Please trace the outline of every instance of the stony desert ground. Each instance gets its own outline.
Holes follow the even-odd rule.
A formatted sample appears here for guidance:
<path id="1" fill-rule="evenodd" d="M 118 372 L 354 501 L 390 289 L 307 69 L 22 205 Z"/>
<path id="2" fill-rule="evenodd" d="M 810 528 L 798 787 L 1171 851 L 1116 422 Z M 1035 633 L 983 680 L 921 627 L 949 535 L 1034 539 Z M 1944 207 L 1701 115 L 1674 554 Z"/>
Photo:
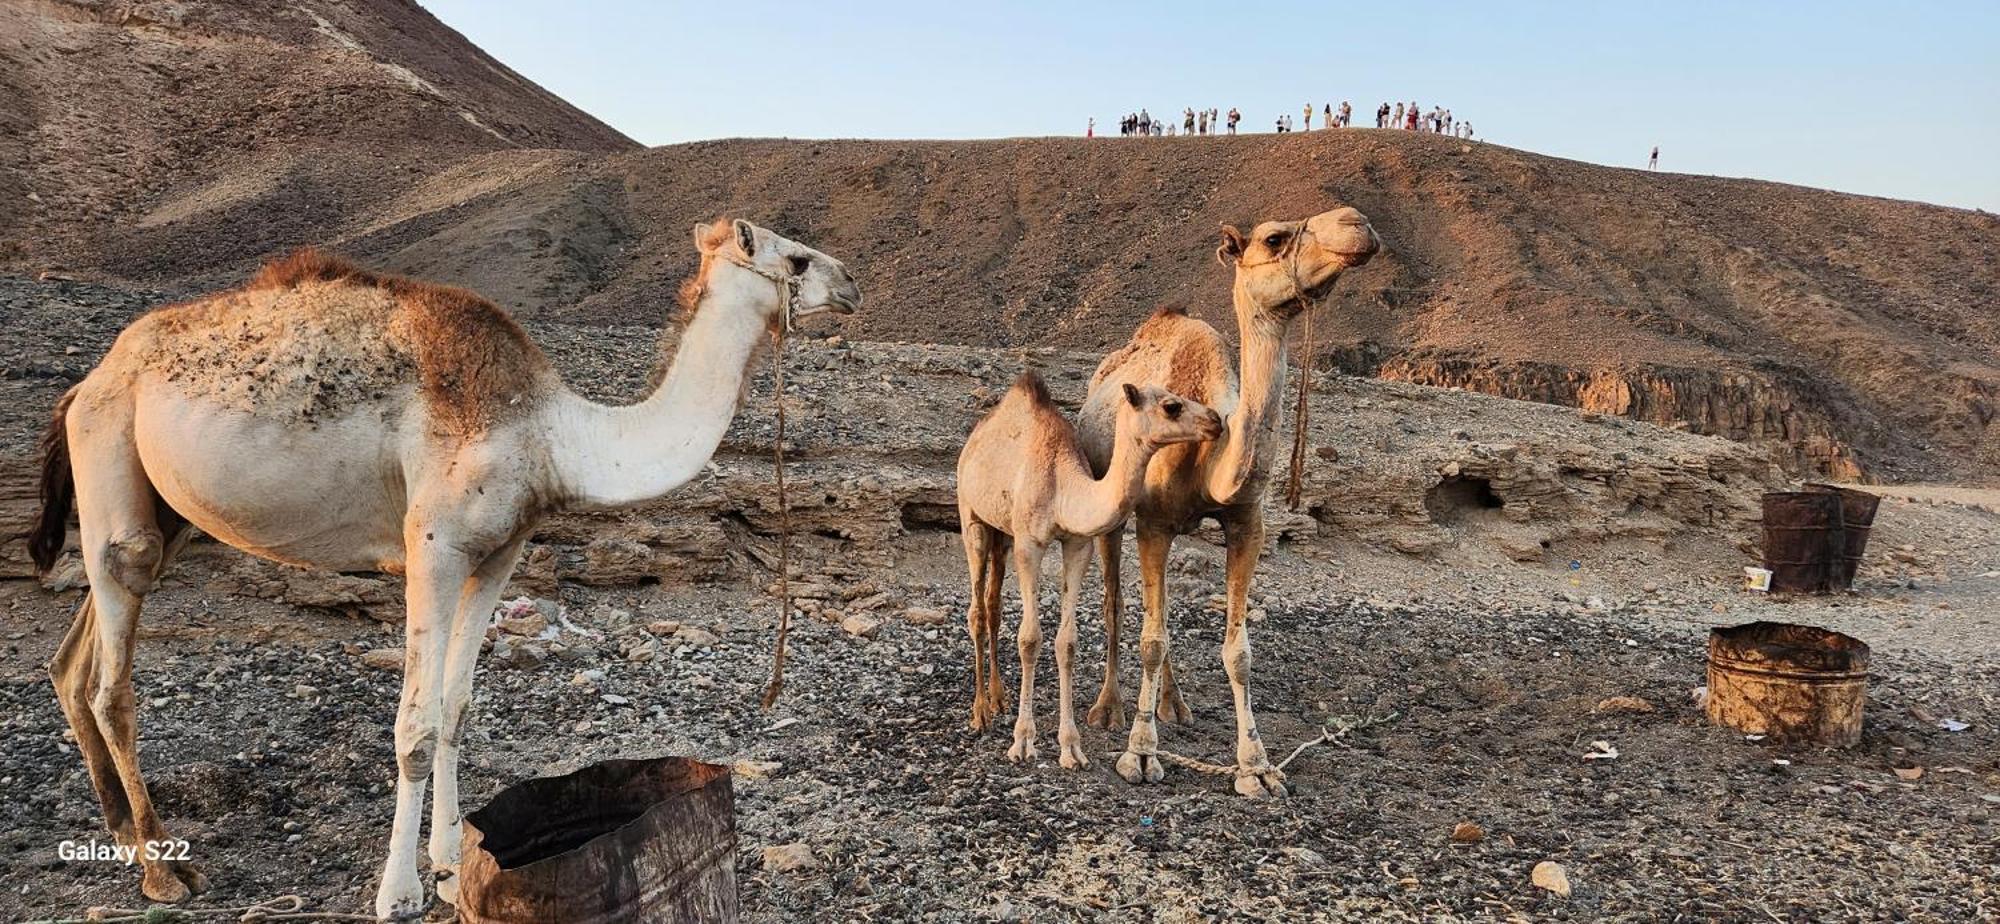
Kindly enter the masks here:
<path id="1" fill-rule="evenodd" d="M 1993 491 L 1892 490 L 1855 594 L 1827 599 L 1768 598 L 1735 588 L 1753 538 L 1756 492 L 1786 480 L 1765 453 L 1734 443 L 1566 409 L 1404 384 L 1329 377 L 1317 392 L 1305 513 L 1274 515 L 1275 540 L 1256 582 L 1256 704 L 1276 755 L 1333 731 L 1289 764 L 1291 798 L 1250 803 L 1216 779 L 1176 768 L 1162 787 L 1131 787 L 1108 768 L 1123 737 L 1086 728 L 1089 769 L 1007 763 L 1004 733 L 969 733 L 963 559 L 949 522 L 949 471 L 957 439 L 1020 367 L 1042 368 L 1063 401 L 1078 401 L 1091 354 L 852 342 L 836 336 L 795 340 L 786 358 L 802 604 L 787 694 L 772 713 L 758 711 L 777 605 L 766 591 L 775 544 L 769 371 L 754 384 L 712 476 L 647 509 L 552 523 L 512 592 L 561 617 L 547 639 L 497 631 L 479 678 L 466 775 L 470 806 L 512 782 L 618 755 L 691 754 L 736 765 L 744 907 L 753 921 L 832 920 L 1971 920 L 2000 914 L 2000 748 L 2000 511 Z M 139 665 L 144 753 L 161 807 L 214 877 L 216 906 L 296 892 L 335 911 L 367 908 L 387 827 L 396 672 L 376 667 L 400 641 L 394 584 L 281 569 L 199 542 L 149 604 Z M 2 917 L 20 920 L 136 901 L 135 878 L 122 868 L 59 862 L 53 844 L 99 833 L 98 812 L 42 670 L 80 595 L 18 578 L 0 583 L 6 607 L 4 817 Z M 1694 704 L 1707 628 L 1764 617 L 1853 632 L 1876 651 L 1864 742 L 1850 750 L 1774 747 L 1707 724 Z M 27 442 L 58 391 L 154 293 L 78 284 L 0 281 L 11 333 L 4 344 L 7 517 L 25 515 Z M 1182 541 L 1173 558 L 1174 642 L 1196 721 L 1167 731 L 1166 748 L 1208 760 L 1227 758 L 1233 727 L 1219 646 L 1220 550 L 1209 536 Z M 653 330 L 546 323 L 531 326 L 571 380 L 607 399 L 638 392 L 657 351 Z M 1079 690 L 1093 696 L 1101 649 L 1095 589 L 1086 597 Z M 1529 870 L 1545 859 L 1564 865 L 1573 891 L 1566 900 L 1530 885 Z M 1448 466 L 1502 501 L 1439 486 Z M 1044 663 L 1040 728 L 1053 736 L 1054 687 Z M 1582 759 L 1600 739 L 1621 752 L 1610 762 Z M 1463 821 L 1484 831 L 1474 844 L 1450 838 Z M 1915 782 L 1891 772 L 1896 760 L 1926 768 Z"/>

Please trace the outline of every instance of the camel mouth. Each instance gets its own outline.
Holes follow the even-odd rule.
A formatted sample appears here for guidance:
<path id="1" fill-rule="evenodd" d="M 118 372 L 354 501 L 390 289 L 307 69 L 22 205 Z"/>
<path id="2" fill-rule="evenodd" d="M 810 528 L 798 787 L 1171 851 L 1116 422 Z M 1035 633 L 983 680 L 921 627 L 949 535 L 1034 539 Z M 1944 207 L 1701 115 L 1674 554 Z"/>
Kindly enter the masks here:
<path id="1" fill-rule="evenodd" d="M 814 306 L 800 309 L 793 314 L 793 321 L 824 315 L 831 315 L 839 317 L 851 316 L 858 310 L 855 304 L 842 300 L 836 300 Z"/>

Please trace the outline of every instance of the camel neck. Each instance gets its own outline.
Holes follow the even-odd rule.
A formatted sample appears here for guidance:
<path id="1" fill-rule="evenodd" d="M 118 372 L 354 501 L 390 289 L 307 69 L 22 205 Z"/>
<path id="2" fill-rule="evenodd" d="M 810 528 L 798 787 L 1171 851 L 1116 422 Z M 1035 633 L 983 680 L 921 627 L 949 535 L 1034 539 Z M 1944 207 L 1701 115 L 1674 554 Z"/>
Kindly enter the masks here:
<path id="1" fill-rule="evenodd" d="M 750 357 L 766 336 L 765 315 L 754 300 L 776 298 L 766 283 L 747 273 L 723 273 L 700 302 L 662 382 L 642 402 L 625 406 L 601 406 L 578 396 L 558 406 L 552 450 L 561 496 L 581 506 L 616 506 L 661 497 L 690 480 L 706 466 L 735 415 Z"/>
<path id="2" fill-rule="evenodd" d="M 1057 488 L 1056 521 L 1058 527 L 1069 535 L 1082 536 L 1100 535 L 1127 518 L 1143 490 L 1147 466 L 1157 447 L 1134 438 L 1121 426 L 1114 437 L 1114 448 L 1105 473 L 1101 478 L 1094 478 L 1080 451 L 1072 455 L 1073 463 L 1060 464 L 1056 472 Z"/>
<path id="3" fill-rule="evenodd" d="M 1285 384 L 1289 325 L 1264 318 L 1245 304 L 1249 297 L 1239 288 L 1235 293 L 1238 317 L 1251 319 L 1239 329 L 1239 363 L 1240 395 L 1237 407 L 1229 416 L 1224 434 L 1211 457 L 1207 487 L 1210 498 L 1221 506 L 1242 503 L 1245 489 L 1255 490 L 1273 455 L 1271 442 Z"/>

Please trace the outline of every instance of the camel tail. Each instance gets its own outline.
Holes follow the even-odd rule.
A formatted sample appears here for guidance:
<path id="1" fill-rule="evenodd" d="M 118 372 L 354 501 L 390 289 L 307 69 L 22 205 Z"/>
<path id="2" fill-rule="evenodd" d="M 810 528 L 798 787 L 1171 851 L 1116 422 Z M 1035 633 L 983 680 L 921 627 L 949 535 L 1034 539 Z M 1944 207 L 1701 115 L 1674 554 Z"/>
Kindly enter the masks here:
<path id="1" fill-rule="evenodd" d="M 74 507 L 75 492 L 66 434 L 66 416 L 76 395 L 74 388 L 64 394 L 55 407 L 52 418 L 40 442 L 42 469 L 40 483 L 41 511 L 29 538 L 29 553 L 40 572 L 47 573 L 62 553 L 66 541 L 68 520 Z"/>

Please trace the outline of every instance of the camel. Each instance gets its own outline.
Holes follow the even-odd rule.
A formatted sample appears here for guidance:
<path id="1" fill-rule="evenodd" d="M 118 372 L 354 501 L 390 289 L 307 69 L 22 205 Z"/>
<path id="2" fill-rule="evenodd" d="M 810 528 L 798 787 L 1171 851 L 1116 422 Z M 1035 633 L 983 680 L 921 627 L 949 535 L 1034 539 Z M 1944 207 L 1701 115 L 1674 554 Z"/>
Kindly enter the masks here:
<path id="1" fill-rule="evenodd" d="M 1262 506 L 1276 450 L 1274 425 L 1282 407 L 1287 341 L 1292 322 L 1329 290 L 1342 271 L 1365 263 L 1381 246 L 1367 219 L 1354 208 L 1338 208 L 1301 221 L 1265 221 L 1248 234 L 1224 224 L 1217 260 L 1234 268 L 1233 299 L 1239 334 L 1241 389 L 1216 329 L 1175 309 L 1163 309 L 1141 325 L 1128 345 L 1105 357 L 1094 375 L 1078 420 L 1084 448 L 1096 472 L 1112 462 L 1120 394 L 1132 384 L 1155 384 L 1214 408 L 1227 417 L 1226 432 L 1212 442 L 1171 447 L 1154 456 L 1146 474 L 1145 489 L 1134 508 L 1145 614 L 1140 643 L 1142 675 L 1133 725 L 1115 769 L 1131 783 L 1158 782 L 1163 776 L 1156 725 L 1164 703 L 1172 718 L 1186 722 L 1191 716 L 1173 688 L 1166 627 L 1166 567 L 1173 538 L 1193 531 L 1204 517 L 1221 524 L 1226 544 L 1227 624 L 1221 655 L 1232 687 L 1237 727 L 1235 791 L 1250 797 L 1284 795 L 1283 774 L 1270 763 L 1257 729 L 1247 689 L 1251 658 L 1246 621 L 1248 591 L 1264 542 Z M 1123 707 L 1118 688 L 1118 632 L 1123 609 L 1119 572 L 1122 524 L 1099 537 L 1097 554 L 1104 563 L 1107 661 L 1099 698 L 1085 718 L 1109 729 L 1122 723 Z"/>
<path id="2" fill-rule="evenodd" d="M 1055 405 L 1043 380 L 1032 371 L 1022 374 L 995 409 L 974 427 L 956 464 L 959 512 L 971 580 L 968 628 L 974 647 L 974 696 L 971 726 L 982 731 L 998 712 L 1002 696 L 996 651 L 1000 592 L 1009 545 L 1013 547 L 1023 608 L 1017 643 L 1021 665 L 1021 686 L 1010 761 L 1021 762 L 1037 756 L 1033 702 L 1034 672 L 1041 641 L 1038 588 L 1042 558 L 1050 545 L 1061 545 L 1063 569 L 1060 628 L 1056 640 L 1060 724 L 1058 737 L 1060 765 L 1073 770 L 1087 765 L 1072 708 L 1071 666 L 1076 632 L 1075 610 L 1095 537 L 1125 521 L 1141 491 L 1148 461 L 1164 447 L 1216 438 L 1223 427 L 1215 411 L 1156 386 L 1125 386 L 1115 412 L 1115 435 L 1106 472 L 1094 477 L 1072 425 Z"/>
<path id="3" fill-rule="evenodd" d="M 543 515 L 569 508 L 623 505 L 665 495 L 702 471 L 734 415 L 757 344 L 806 315 L 854 312 L 862 296 L 840 261 L 744 221 L 721 220 L 693 228 L 701 269 L 680 291 L 687 324 L 670 368 L 649 397 L 629 406 L 598 406 L 566 387 L 541 351 L 503 310 L 470 292 L 374 273 L 310 249 L 272 263 L 244 287 L 153 311 L 130 324 L 93 371 L 61 399 L 43 444 L 42 511 L 30 547 L 44 571 L 64 549 L 67 514 L 75 506 L 89 591 L 50 671 L 111 830 L 122 844 L 168 840 L 139 769 L 131 673 L 140 603 L 194 526 L 251 555 L 337 571 L 378 571 L 407 574 L 406 664 L 394 735 L 398 769 L 393 826 L 374 913 L 391 921 L 420 917 L 426 904 L 416 853 L 427 781 L 435 777 L 429 852 L 441 899 L 454 902 L 460 853 L 459 742 L 481 640 L 526 539 Z M 206 888 L 205 877 L 184 861 L 142 854 L 144 895 L 174 903 Z"/>

